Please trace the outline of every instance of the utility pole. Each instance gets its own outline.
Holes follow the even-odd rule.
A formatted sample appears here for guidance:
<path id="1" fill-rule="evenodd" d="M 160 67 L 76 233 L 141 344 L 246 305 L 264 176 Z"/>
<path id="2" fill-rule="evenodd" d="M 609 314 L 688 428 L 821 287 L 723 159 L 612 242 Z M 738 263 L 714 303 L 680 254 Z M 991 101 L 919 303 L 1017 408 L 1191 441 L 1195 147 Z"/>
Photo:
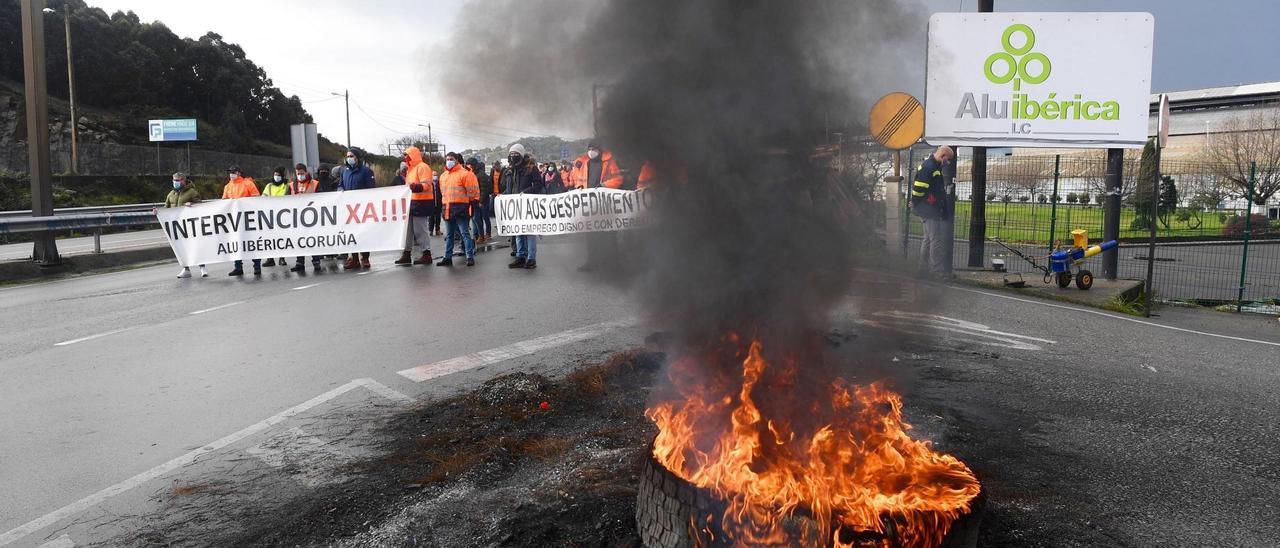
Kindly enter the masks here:
<path id="1" fill-rule="evenodd" d="M 23 31 L 24 89 L 31 192 L 32 196 L 32 217 L 53 216 L 52 184 L 51 186 L 47 94 L 47 79 L 45 57 L 42 0 L 20 0 L 21 18 Z M 34 234 L 33 261 L 43 266 L 57 265 L 60 261 L 52 232 L 38 232 Z"/>
<path id="2" fill-rule="evenodd" d="M 1103 237 L 1104 241 L 1118 240 L 1121 214 L 1121 195 L 1123 168 L 1123 149 L 1115 148 L 1109 148 L 1107 152 L 1105 183 L 1106 198 L 1104 204 L 1104 214 Z M 1103 274 L 1104 279 L 1111 280 L 1116 280 L 1118 276 L 1118 247 L 1104 252 L 1102 256 Z"/>
<path id="3" fill-rule="evenodd" d="M 980 268 L 984 266 L 986 217 L 985 213 L 987 172 L 987 147 L 972 147 L 971 170 L 971 210 L 969 232 L 969 248 L 967 265 L 971 268 Z M 978 0 L 978 12 L 983 13 L 993 12 L 994 6 L 994 0 Z"/>
<path id="4" fill-rule="evenodd" d="M 348 151 L 351 147 L 350 124 L 349 93 L 349 90 L 344 90 L 344 94 L 338 94 L 332 91 L 330 95 L 342 97 L 344 98 L 346 117 L 346 144 Z"/>

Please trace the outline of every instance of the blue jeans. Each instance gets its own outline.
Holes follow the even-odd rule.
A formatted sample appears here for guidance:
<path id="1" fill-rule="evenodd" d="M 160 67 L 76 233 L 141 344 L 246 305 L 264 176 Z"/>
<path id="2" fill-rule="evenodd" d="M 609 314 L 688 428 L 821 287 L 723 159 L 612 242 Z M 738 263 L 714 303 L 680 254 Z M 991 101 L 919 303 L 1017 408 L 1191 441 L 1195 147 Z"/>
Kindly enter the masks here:
<path id="1" fill-rule="evenodd" d="M 474 258 L 475 246 L 474 241 L 469 231 L 469 217 L 465 216 L 456 216 L 445 220 L 447 232 L 445 243 L 445 253 L 444 258 L 451 260 L 454 252 L 455 239 L 461 234 L 465 256 L 469 259 Z"/>
<path id="2" fill-rule="evenodd" d="M 477 209 L 471 220 L 474 234 L 476 237 L 491 234 L 491 222 L 488 213 L 489 206 L 482 201 L 480 208 Z"/>
<path id="3" fill-rule="evenodd" d="M 524 259 L 528 261 L 536 261 L 537 236 L 531 235 L 521 235 L 515 237 L 516 249 L 516 255 L 517 259 Z"/>
<path id="4" fill-rule="evenodd" d="M 262 259 L 254 259 L 253 261 L 254 271 L 261 270 Z M 234 270 L 242 270 L 243 265 L 243 261 L 237 259 L 234 263 Z"/>

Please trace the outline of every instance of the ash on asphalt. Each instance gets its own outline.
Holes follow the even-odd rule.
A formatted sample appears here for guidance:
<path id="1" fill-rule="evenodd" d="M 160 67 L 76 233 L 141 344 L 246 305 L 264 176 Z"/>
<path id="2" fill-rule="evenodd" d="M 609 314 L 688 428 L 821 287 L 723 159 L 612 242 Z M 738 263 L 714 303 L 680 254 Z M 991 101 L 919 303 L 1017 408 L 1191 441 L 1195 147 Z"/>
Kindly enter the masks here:
<path id="1" fill-rule="evenodd" d="M 386 419 L 376 430 L 377 455 L 344 465 L 341 482 L 269 496 L 251 496 L 249 490 L 271 490 L 270 483 L 249 486 L 212 478 L 168 496 L 186 501 L 113 545 L 233 546 L 638 546 L 634 504 L 644 452 L 656 431 L 642 413 L 651 388 L 658 383 L 663 354 L 633 350 L 555 380 L 523 372 L 496 378 L 468 393 L 419 405 Z M 1048 399 L 1033 376 L 1034 358 L 979 345 L 911 343 L 887 350 L 883 360 L 893 367 L 904 394 L 904 413 L 915 435 L 960 458 L 975 470 L 988 496 L 978 543 L 984 546 L 1049 546 L 1244 545 L 1227 540 L 1257 539 L 1259 523 L 1221 523 L 1225 529 L 1191 534 L 1188 529 L 1215 516 L 1199 517 L 1188 512 L 1185 487 L 1160 497 L 1170 481 L 1152 463 L 1133 462 L 1120 444 L 1099 449 L 1054 441 L 1051 424 L 1070 425 L 1069 417 L 1097 415 L 1098 411 Z M 831 347 L 865 357 L 867 343 L 897 336 L 890 332 L 861 328 L 829 333 Z"/>

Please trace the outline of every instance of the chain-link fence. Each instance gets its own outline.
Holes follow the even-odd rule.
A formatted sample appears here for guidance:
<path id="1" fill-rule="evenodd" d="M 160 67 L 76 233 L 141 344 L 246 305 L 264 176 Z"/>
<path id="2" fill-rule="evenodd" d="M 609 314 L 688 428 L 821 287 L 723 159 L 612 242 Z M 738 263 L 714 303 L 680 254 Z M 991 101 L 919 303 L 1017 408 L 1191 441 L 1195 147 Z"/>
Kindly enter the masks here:
<path id="1" fill-rule="evenodd" d="M 293 165 L 290 158 L 237 154 L 189 148 L 182 143 L 163 143 L 159 147 L 110 144 L 84 143 L 78 145 L 78 173 L 85 175 L 166 175 L 179 171 L 195 175 L 224 175 L 229 166 L 238 165 L 250 176 L 257 178 L 269 177 L 274 168 Z M 28 172 L 28 152 L 25 146 L 0 146 L 0 170 L 12 172 Z M 49 153 L 52 173 L 70 173 L 70 151 L 68 145 L 55 143 Z"/>
<path id="2" fill-rule="evenodd" d="M 1160 299 L 1223 302 L 1280 300 L 1280 224 L 1275 206 L 1263 214 L 1257 208 L 1249 221 L 1250 241 L 1245 243 L 1247 201 L 1244 190 L 1221 184 L 1205 163 L 1185 160 L 1162 160 L 1159 215 L 1153 220 L 1138 211 L 1150 211 L 1150 186 L 1137 184 L 1139 159 L 1126 157 L 1122 167 L 1120 238 L 1117 275 L 1122 278 L 1145 279 L 1151 222 L 1157 230 L 1154 276 L 1155 295 Z M 1070 246 L 1072 229 L 1087 229 L 1093 243 L 1104 237 L 1106 153 L 1098 151 L 1095 157 L 1076 155 L 1052 156 L 1000 156 L 988 158 L 983 267 L 990 267 L 994 258 L 1003 259 L 1009 271 L 1039 276 L 1039 272 L 993 239 L 1032 257 L 1046 257 L 1056 243 Z M 954 263 L 956 268 L 968 267 L 972 204 L 969 157 L 963 155 L 957 160 Z M 919 218 L 911 215 L 907 224 L 906 252 L 915 258 L 922 229 Z M 910 182 L 920 161 L 930 151 L 914 150 L 905 175 Z M 1101 276 L 1101 258 L 1092 258 L 1089 269 Z"/>

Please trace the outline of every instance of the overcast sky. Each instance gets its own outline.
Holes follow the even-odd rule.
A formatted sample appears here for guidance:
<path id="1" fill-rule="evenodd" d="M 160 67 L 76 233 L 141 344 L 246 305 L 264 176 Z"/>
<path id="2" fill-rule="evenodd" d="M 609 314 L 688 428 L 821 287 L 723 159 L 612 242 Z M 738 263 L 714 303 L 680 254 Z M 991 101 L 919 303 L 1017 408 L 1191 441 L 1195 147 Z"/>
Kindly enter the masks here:
<path id="1" fill-rule="evenodd" d="M 87 0 L 109 12 L 132 9 L 145 21 L 160 20 L 180 36 L 197 38 L 210 30 L 243 47 L 250 59 L 259 64 L 283 91 L 298 95 L 318 123 L 320 132 L 337 142 L 345 142 L 344 102 L 329 93 L 351 90 L 351 135 L 355 145 L 375 150 L 399 136 L 426 130 L 417 125 L 430 123 L 436 138 L 452 149 L 507 143 L 519 137 L 500 120 L 467 120 L 465 115 L 446 111 L 430 82 L 435 76 L 431 63 L 422 61 L 443 52 L 447 40 L 465 39 L 465 32 L 454 28 L 455 18 L 467 0 L 219 0 Z M 1149 11 L 1155 15 L 1156 27 L 1153 92 L 1280 80 L 1280 57 L 1276 57 L 1275 0 L 1072 0 L 995 0 L 996 11 L 1062 11 L 1065 3 L 1073 11 Z M 940 11 L 976 11 L 977 0 L 899 0 L 923 2 L 919 51 L 923 62 L 925 26 L 929 13 Z M 545 133 L 548 128 L 520 127 L 524 133 Z M 923 88 L 923 81 L 898 86 L 910 90 Z"/>

